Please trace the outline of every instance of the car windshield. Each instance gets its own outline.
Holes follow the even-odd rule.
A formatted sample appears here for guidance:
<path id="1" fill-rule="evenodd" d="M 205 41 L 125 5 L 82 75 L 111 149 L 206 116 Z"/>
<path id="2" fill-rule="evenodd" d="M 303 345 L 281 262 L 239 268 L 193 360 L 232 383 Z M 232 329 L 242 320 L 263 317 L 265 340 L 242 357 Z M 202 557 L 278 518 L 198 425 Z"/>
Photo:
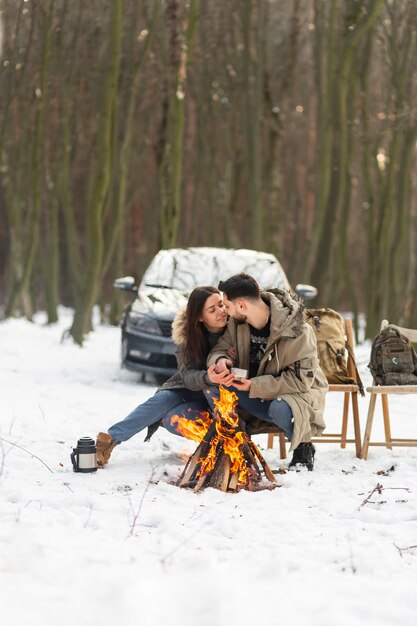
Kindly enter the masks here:
<path id="1" fill-rule="evenodd" d="M 188 292 L 198 285 L 212 285 L 217 286 L 220 280 L 224 280 L 233 275 L 241 272 L 245 272 L 254 277 L 262 288 L 275 287 L 287 288 L 289 285 L 285 274 L 281 266 L 274 256 L 270 254 L 245 250 L 234 250 L 202 248 L 198 249 L 188 248 L 190 249 L 181 249 L 161 250 L 155 257 L 143 276 L 141 286 L 164 287 L 175 289 L 184 292 Z"/>

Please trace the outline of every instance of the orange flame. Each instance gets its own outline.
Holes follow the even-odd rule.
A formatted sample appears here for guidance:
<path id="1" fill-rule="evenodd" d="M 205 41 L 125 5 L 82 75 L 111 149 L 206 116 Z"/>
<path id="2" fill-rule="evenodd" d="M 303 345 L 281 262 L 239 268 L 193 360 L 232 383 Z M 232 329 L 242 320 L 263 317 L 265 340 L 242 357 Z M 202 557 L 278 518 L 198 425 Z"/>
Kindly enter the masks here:
<path id="1" fill-rule="evenodd" d="M 220 395 L 219 399 L 213 398 L 214 405 L 224 420 L 234 428 L 236 428 L 238 424 L 238 417 L 235 412 L 235 408 L 237 403 L 238 398 L 236 393 L 232 391 L 227 390 L 225 387 L 221 386 L 219 390 L 220 391 Z"/>
<path id="2" fill-rule="evenodd" d="M 272 472 L 256 446 L 250 439 L 241 425 L 236 409 L 238 397 L 236 393 L 220 386 L 220 399 L 214 399 L 214 411 L 213 420 L 208 413 L 201 413 L 199 419 L 193 421 L 183 417 L 175 416 L 178 431 L 200 442 L 194 454 L 190 456 L 178 483 L 182 487 L 193 487 L 195 492 L 205 487 L 211 486 L 226 491 L 238 491 L 242 489 L 248 489 L 252 491 L 265 488 L 260 485 L 262 471 L 271 483 L 276 483 Z"/>
<path id="3" fill-rule="evenodd" d="M 224 452 L 229 456 L 231 463 L 231 473 L 239 473 L 238 484 L 244 484 L 247 480 L 248 476 L 247 463 L 244 455 L 242 449 L 244 441 L 244 436 L 242 431 L 237 431 L 239 418 L 235 410 L 237 404 L 238 398 L 236 393 L 220 386 L 220 397 L 218 400 L 214 399 L 215 408 L 223 419 L 216 421 L 216 429 L 221 440 L 222 440 Z"/>
<path id="4" fill-rule="evenodd" d="M 217 456 L 217 447 L 219 442 L 219 438 L 217 436 L 213 438 L 212 443 L 206 456 L 201 459 L 201 463 L 200 468 L 197 475 L 200 477 L 206 474 L 211 472 L 214 468 L 216 462 Z"/>
<path id="5" fill-rule="evenodd" d="M 177 425 L 177 429 L 180 434 L 186 438 L 200 442 L 206 433 L 212 421 L 209 412 L 200 412 L 200 417 L 196 420 L 189 419 L 183 416 L 174 415 L 170 420 L 172 425 Z"/>
<path id="6" fill-rule="evenodd" d="M 213 470 L 216 462 L 219 446 L 222 446 L 224 452 L 230 458 L 231 464 L 230 473 L 234 474 L 238 473 L 238 484 L 243 485 L 247 483 L 249 477 L 248 464 L 243 451 L 244 433 L 238 430 L 239 418 L 236 408 L 238 398 L 236 393 L 220 386 L 220 399 L 213 398 L 215 409 L 215 423 L 216 435 L 212 438 L 210 446 L 205 456 L 200 459 L 197 476 L 201 477 Z M 201 412 L 198 420 L 190 420 L 183 416 L 175 416 L 171 418 L 171 423 L 176 425 L 179 433 L 190 439 L 201 442 L 209 429 L 212 419 L 208 412 Z"/>

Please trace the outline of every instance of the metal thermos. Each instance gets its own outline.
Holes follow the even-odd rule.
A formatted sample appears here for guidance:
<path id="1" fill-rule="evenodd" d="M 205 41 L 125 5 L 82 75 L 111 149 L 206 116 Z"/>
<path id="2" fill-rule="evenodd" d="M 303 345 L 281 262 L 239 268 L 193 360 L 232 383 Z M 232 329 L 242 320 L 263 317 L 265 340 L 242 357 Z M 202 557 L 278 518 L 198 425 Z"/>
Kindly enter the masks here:
<path id="1" fill-rule="evenodd" d="M 89 437 L 83 437 L 78 440 L 76 449 L 75 447 L 70 457 L 72 462 L 74 472 L 80 472 L 87 473 L 97 471 L 97 451 L 95 441 Z"/>

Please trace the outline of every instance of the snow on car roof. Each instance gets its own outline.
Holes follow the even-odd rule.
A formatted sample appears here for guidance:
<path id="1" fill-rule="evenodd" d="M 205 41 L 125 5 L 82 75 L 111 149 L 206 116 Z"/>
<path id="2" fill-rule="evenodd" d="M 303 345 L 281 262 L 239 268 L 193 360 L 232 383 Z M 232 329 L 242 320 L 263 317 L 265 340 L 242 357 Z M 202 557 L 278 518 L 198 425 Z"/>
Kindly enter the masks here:
<path id="1" fill-rule="evenodd" d="M 157 254 L 146 271 L 142 280 L 142 286 L 149 284 L 169 287 L 184 291 L 188 291 L 199 285 L 208 284 L 217 285 L 219 281 L 241 272 L 245 272 L 253 276 L 259 283 L 262 288 L 271 287 L 288 287 L 289 283 L 284 271 L 275 256 L 269 253 L 255 251 L 247 249 L 233 249 L 209 247 L 193 247 L 189 248 L 176 248 L 161 250 Z"/>

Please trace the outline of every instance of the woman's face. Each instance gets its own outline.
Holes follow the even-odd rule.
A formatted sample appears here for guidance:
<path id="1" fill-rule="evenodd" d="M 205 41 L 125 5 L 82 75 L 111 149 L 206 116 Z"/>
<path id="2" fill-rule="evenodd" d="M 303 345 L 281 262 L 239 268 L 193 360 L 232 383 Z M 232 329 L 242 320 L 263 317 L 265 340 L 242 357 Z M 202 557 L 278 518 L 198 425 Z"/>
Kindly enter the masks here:
<path id="1" fill-rule="evenodd" d="M 226 326 L 227 320 L 227 316 L 221 295 L 217 293 L 214 293 L 209 296 L 205 302 L 201 315 L 200 320 L 210 332 L 218 332 Z"/>

